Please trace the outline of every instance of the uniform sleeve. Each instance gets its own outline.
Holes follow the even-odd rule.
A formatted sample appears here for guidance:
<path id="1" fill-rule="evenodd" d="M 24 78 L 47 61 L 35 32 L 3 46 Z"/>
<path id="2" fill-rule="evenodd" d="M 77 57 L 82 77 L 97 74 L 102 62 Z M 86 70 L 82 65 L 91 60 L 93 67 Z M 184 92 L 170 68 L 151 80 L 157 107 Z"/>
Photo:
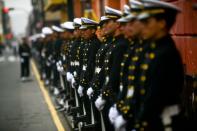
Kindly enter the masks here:
<path id="1" fill-rule="evenodd" d="M 118 45 L 113 51 L 111 56 L 110 57 L 110 61 L 111 61 L 110 65 L 109 78 L 109 82 L 104 84 L 102 90 L 103 95 L 105 98 L 106 99 L 112 100 L 113 101 L 117 99 L 116 97 L 118 93 L 119 87 L 120 77 L 120 73 L 121 63 L 123 59 L 123 55 L 125 50 L 126 50 L 127 47 L 123 45 Z"/>
<path id="2" fill-rule="evenodd" d="M 87 70 L 86 70 L 88 82 L 90 82 L 92 78 L 94 73 L 95 67 L 96 54 L 99 48 L 99 43 L 91 43 L 95 45 L 93 47 L 90 51 L 90 54 L 88 60 Z"/>

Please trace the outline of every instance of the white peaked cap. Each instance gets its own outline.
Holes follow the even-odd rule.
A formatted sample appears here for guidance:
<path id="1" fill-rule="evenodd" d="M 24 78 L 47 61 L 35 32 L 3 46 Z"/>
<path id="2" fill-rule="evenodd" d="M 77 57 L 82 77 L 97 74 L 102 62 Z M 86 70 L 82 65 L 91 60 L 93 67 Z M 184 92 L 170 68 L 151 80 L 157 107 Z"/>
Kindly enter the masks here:
<path id="1" fill-rule="evenodd" d="M 57 26 L 53 25 L 52 28 L 54 31 L 59 32 L 63 32 L 65 31 L 61 28 Z"/>
<path id="2" fill-rule="evenodd" d="M 76 18 L 73 20 L 74 24 L 82 25 L 80 24 L 82 24 L 81 19 L 82 18 Z"/>
<path id="3" fill-rule="evenodd" d="M 43 27 L 42 29 L 42 33 L 45 35 L 48 35 L 53 34 L 53 30 L 51 28 L 47 27 Z"/>
<path id="4" fill-rule="evenodd" d="M 74 30 L 75 29 L 73 24 L 75 23 L 68 21 L 63 23 L 62 22 L 61 26 L 63 29 L 72 30 Z"/>
<path id="5" fill-rule="evenodd" d="M 105 7 L 105 14 L 108 14 L 117 16 L 121 17 L 122 16 L 122 12 L 113 8 L 106 6 Z"/>

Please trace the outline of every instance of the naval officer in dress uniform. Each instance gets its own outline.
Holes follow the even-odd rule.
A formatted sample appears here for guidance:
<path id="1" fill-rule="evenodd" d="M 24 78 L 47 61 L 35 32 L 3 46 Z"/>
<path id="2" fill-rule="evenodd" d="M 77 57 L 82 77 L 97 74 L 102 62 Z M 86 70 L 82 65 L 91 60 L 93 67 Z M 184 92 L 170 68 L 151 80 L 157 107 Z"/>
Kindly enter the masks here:
<path id="1" fill-rule="evenodd" d="M 115 119 L 114 125 L 117 130 L 121 129 L 126 125 L 130 125 L 130 130 L 136 130 L 153 131 L 176 130 L 180 130 L 175 126 L 174 119 L 178 124 L 180 109 L 180 96 L 182 91 L 183 83 L 183 71 L 182 62 L 179 54 L 172 39 L 169 34 L 169 31 L 174 23 L 177 15 L 180 11 L 180 9 L 173 5 L 165 2 L 160 1 L 148 0 L 143 0 L 144 5 L 142 13 L 138 15 L 137 19 L 140 20 L 144 27 L 142 31 L 141 36 L 146 42 L 144 51 L 141 53 L 143 57 L 136 56 L 132 56 L 131 59 L 133 61 L 139 61 L 137 67 L 129 69 L 127 92 L 125 98 L 117 104 L 119 115 Z M 132 68 L 134 62 L 131 62 L 130 65 Z M 131 122 L 127 121 L 131 118 L 133 121 Z"/>
<path id="2" fill-rule="evenodd" d="M 115 34 L 117 29 L 119 25 L 120 24 L 115 21 L 118 19 L 122 16 L 122 12 L 118 10 L 109 7 L 105 7 L 105 16 L 101 17 L 102 18 L 100 23 L 102 26 L 101 30 L 102 30 L 104 36 L 105 36 L 110 40 L 107 44 L 106 52 L 105 55 L 104 60 L 104 64 L 101 69 L 101 72 L 103 72 L 102 78 L 100 79 L 103 79 L 101 84 L 100 82 L 97 91 L 98 89 L 101 90 L 102 88 L 102 87 L 106 80 L 105 79 L 107 75 L 110 71 L 110 67 L 108 63 L 109 61 L 107 55 L 108 54 L 110 53 L 109 49 L 112 48 L 113 48 L 115 39 L 114 34 Z M 95 102 L 95 106 L 96 106 L 98 110 L 102 112 L 103 117 L 106 130 L 112 129 L 113 128 L 109 122 L 108 117 L 107 119 L 108 110 L 110 106 L 110 104 L 106 104 L 106 107 L 105 105 L 106 101 L 103 97 L 99 95 L 98 97 Z M 108 99 L 107 102 L 109 102 Z"/>
<path id="3" fill-rule="evenodd" d="M 51 45 L 53 45 L 52 41 L 53 43 L 53 38 L 52 33 L 53 35 L 53 30 L 49 27 L 43 27 L 42 31 L 43 35 L 44 33 L 46 37 L 45 38 L 44 45 L 42 49 L 42 56 L 44 59 L 43 58 L 44 64 L 44 75 L 45 85 L 49 85 L 50 84 L 51 74 L 51 59 L 52 57 L 51 52 L 53 52 L 53 46 Z"/>
<path id="4" fill-rule="evenodd" d="M 54 89 L 59 87 L 60 85 L 60 77 L 59 77 L 60 75 L 57 69 L 57 64 L 55 64 L 59 61 L 61 53 L 60 55 L 60 49 L 62 42 L 61 36 L 60 36 L 64 31 L 63 29 L 57 26 L 54 25 L 51 27 L 54 32 L 54 36 L 53 49 L 54 50 L 52 54 L 53 54 L 52 59 L 52 66 L 53 78 L 52 82 L 51 91 L 55 90 Z"/>
<path id="5" fill-rule="evenodd" d="M 83 57 L 82 70 L 80 74 L 80 80 L 78 89 L 78 93 L 81 98 L 82 106 L 84 106 L 85 107 L 84 114 L 88 119 L 86 123 L 92 123 L 91 121 L 90 102 L 88 97 L 86 94 L 86 92 L 89 86 L 89 84 L 92 78 L 95 67 L 95 62 L 96 54 L 98 50 L 100 47 L 100 42 L 97 37 L 96 34 L 96 32 L 98 24 L 96 21 L 86 18 L 81 17 L 82 24 L 80 28 L 82 31 L 83 29 L 83 36 L 85 44 L 83 51 Z"/>

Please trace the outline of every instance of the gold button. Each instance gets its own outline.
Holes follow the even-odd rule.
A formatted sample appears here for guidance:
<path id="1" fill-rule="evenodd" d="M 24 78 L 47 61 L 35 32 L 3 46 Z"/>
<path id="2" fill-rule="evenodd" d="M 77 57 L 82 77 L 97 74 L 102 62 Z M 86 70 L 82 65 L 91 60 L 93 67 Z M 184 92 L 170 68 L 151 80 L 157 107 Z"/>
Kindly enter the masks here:
<path id="1" fill-rule="evenodd" d="M 129 110 L 130 108 L 130 106 L 126 106 L 126 109 Z"/>
<path id="2" fill-rule="evenodd" d="M 123 76 L 123 73 L 121 71 L 120 76 Z"/>
<path id="3" fill-rule="evenodd" d="M 147 70 L 149 66 L 147 65 L 149 64 L 142 64 L 141 67 L 143 70 Z"/>
<path id="4" fill-rule="evenodd" d="M 135 49 L 136 54 L 138 51 L 139 53 L 139 48 Z"/>
<path id="5" fill-rule="evenodd" d="M 133 74 L 132 76 L 128 76 L 129 81 L 130 80 L 134 80 L 135 78 L 135 76 Z"/>
<path id="6" fill-rule="evenodd" d="M 141 123 L 143 124 L 142 125 L 145 127 L 149 124 L 145 121 Z"/>
<path id="7" fill-rule="evenodd" d="M 141 89 L 140 92 L 141 95 L 144 95 L 146 91 L 144 90 L 146 89 Z"/>
<path id="8" fill-rule="evenodd" d="M 153 42 L 151 45 L 151 48 L 155 48 L 156 46 L 155 42 L 154 44 Z"/>
<path id="9" fill-rule="evenodd" d="M 155 54 L 154 53 L 150 53 L 149 56 L 150 59 L 154 59 L 155 58 Z"/>
<path id="10" fill-rule="evenodd" d="M 131 66 L 129 66 L 129 70 L 135 70 L 135 66 L 133 65 Z"/>
<path id="11" fill-rule="evenodd" d="M 132 85 L 128 86 L 128 89 L 134 89 L 134 87 L 135 86 Z"/>
<path id="12" fill-rule="evenodd" d="M 128 113 L 128 110 L 125 110 L 123 111 L 125 115 L 126 114 Z"/>
<path id="13" fill-rule="evenodd" d="M 132 57 L 132 61 L 138 61 L 139 58 L 136 56 L 134 57 Z"/>
<path id="14" fill-rule="evenodd" d="M 122 110 L 125 110 L 125 106 L 124 107 L 123 105 Z"/>
<path id="15" fill-rule="evenodd" d="M 140 49 L 139 47 L 139 51 L 142 52 L 143 50 L 142 46 Z"/>
<path id="16" fill-rule="evenodd" d="M 140 78 L 143 83 L 146 79 L 146 76 L 141 76 L 141 78 Z"/>
<path id="17" fill-rule="evenodd" d="M 121 63 L 121 66 L 124 66 L 124 63 Z"/>
<path id="18" fill-rule="evenodd" d="M 128 57 L 128 54 L 125 54 L 124 57 Z"/>
<path id="19" fill-rule="evenodd" d="M 135 124 L 135 128 L 140 128 L 140 124 Z"/>

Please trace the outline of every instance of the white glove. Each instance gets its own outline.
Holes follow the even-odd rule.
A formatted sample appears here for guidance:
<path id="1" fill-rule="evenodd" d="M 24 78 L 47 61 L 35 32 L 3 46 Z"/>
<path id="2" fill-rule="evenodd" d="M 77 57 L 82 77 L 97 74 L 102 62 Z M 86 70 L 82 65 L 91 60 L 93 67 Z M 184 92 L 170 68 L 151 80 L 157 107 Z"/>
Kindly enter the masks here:
<path id="1" fill-rule="evenodd" d="M 79 85 L 78 89 L 78 93 L 81 98 L 83 95 L 83 90 L 84 88 L 83 87 Z"/>
<path id="2" fill-rule="evenodd" d="M 59 66 L 59 62 L 60 61 L 56 62 L 56 66 Z"/>
<path id="3" fill-rule="evenodd" d="M 112 124 L 114 124 L 116 118 L 120 115 L 116 107 L 116 105 L 114 105 L 110 108 L 108 116 L 111 123 Z"/>
<path id="4" fill-rule="evenodd" d="M 64 99 L 61 99 L 59 102 L 60 105 L 64 105 Z"/>
<path id="5" fill-rule="evenodd" d="M 44 50 L 42 50 L 41 55 L 44 59 L 46 55 L 45 54 Z"/>
<path id="6" fill-rule="evenodd" d="M 104 107 L 106 102 L 103 98 L 102 100 L 102 98 L 100 95 L 95 102 L 95 105 L 100 112 Z"/>
<path id="7" fill-rule="evenodd" d="M 77 72 L 75 70 L 73 73 L 74 77 L 78 76 L 77 75 Z"/>
<path id="8" fill-rule="evenodd" d="M 62 61 L 60 60 L 58 61 L 59 65 L 62 65 Z"/>
<path id="9" fill-rule="evenodd" d="M 52 64 L 48 61 L 46 61 L 46 65 L 49 66 Z"/>
<path id="10" fill-rule="evenodd" d="M 43 80 L 44 79 L 46 78 L 46 73 L 42 73 Z"/>
<path id="11" fill-rule="evenodd" d="M 114 122 L 114 126 L 116 131 L 126 131 L 125 127 L 126 125 L 126 120 L 124 119 L 122 115 L 118 115 L 120 116 L 117 116 Z"/>
<path id="12" fill-rule="evenodd" d="M 57 71 L 61 72 L 60 71 L 60 67 L 61 69 L 60 65 L 57 65 Z"/>
<path id="13" fill-rule="evenodd" d="M 71 80 L 71 84 L 72 88 L 75 88 L 74 84 L 76 83 L 75 79 L 74 78 Z"/>
<path id="14" fill-rule="evenodd" d="M 87 91 L 87 95 L 89 96 L 90 99 L 92 96 L 94 91 L 93 91 L 92 87 L 89 87 Z"/>
<path id="15" fill-rule="evenodd" d="M 73 75 L 69 72 L 67 72 L 66 76 L 67 74 L 67 81 L 70 82 L 72 82 L 70 81 L 74 78 Z"/>
<path id="16" fill-rule="evenodd" d="M 59 95 L 60 92 L 59 91 L 57 88 L 54 88 L 54 95 Z"/>
<path id="17" fill-rule="evenodd" d="M 58 66 L 62 66 L 63 65 L 59 63 L 61 63 L 61 61 L 60 61 L 56 62 L 56 64 L 57 68 Z"/>
<path id="18" fill-rule="evenodd" d="M 61 72 L 65 71 L 64 70 L 64 69 L 61 65 L 59 68 L 60 73 Z"/>

